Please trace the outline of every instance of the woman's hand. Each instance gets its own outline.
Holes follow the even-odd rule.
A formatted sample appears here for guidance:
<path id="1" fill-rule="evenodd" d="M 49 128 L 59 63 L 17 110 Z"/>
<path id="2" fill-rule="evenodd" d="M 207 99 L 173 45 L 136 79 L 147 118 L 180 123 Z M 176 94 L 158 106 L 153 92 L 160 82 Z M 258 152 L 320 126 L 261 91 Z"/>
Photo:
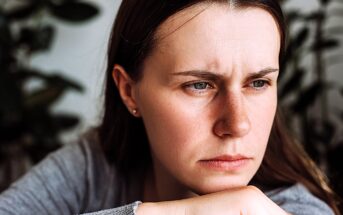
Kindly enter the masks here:
<path id="1" fill-rule="evenodd" d="M 237 188 L 229 190 L 211 194 L 200 196 L 192 199 L 188 199 L 189 203 L 188 202 L 189 206 L 186 205 L 186 214 L 193 215 L 217 215 L 221 214 L 230 215 L 248 215 L 252 214 L 257 215 L 286 215 L 287 213 L 266 196 L 264 193 L 257 188 L 253 186 L 247 186 L 245 187 Z"/>
<path id="2" fill-rule="evenodd" d="M 247 186 L 245 187 L 237 188 L 219 192 L 182 200 L 164 202 L 154 203 L 144 203 L 139 206 L 137 211 L 137 215 L 151 214 L 152 215 L 158 214 L 191 215 L 248 215 L 252 214 L 257 215 L 286 215 L 286 212 L 267 197 L 257 188 L 253 186 Z"/>

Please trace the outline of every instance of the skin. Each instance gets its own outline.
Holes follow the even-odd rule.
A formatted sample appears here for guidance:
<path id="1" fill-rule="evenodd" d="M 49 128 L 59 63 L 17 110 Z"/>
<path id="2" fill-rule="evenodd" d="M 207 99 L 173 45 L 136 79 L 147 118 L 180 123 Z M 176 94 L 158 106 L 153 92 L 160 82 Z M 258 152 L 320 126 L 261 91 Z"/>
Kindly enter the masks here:
<path id="1" fill-rule="evenodd" d="M 161 25 L 156 33 L 157 45 L 144 63 L 142 79 L 137 82 L 132 81 L 125 71 L 120 65 L 116 65 L 113 72 L 113 77 L 123 100 L 130 112 L 136 108 L 135 117 L 142 117 L 149 139 L 153 161 L 153 167 L 146 180 L 144 196 L 144 201 L 156 202 L 191 198 L 188 202 L 183 201 L 181 205 L 196 205 L 204 207 L 208 201 L 214 203 L 225 197 L 227 201 L 236 202 L 237 210 L 241 210 L 240 206 L 246 201 L 251 202 L 251 199 L 240 200 L 242 196 L 258 196 L 262 203 L 275 214 L 283 211 L 275 205 L 261 192 L 246 186 L 259 168 L 265 152 L 277 105 L 277 91 L 278 61 L 280 46 L 280 36 L 276 22 L 268 12 L 257 8 L 237 9 L 221 4 L 201 4 L 174 15 Z M 246 156 L 246 162 L 238 168 L 226 169 L 215 169 L 204 166 L 202 161 L 222 155 L 238 155 Z M 193 214 L 199 214 L 199 207 L 192 207 Z M 173 214 L 184 213 L 184 206 L 182 210 Z M 217 213 L 221 212 L 219 204 Z M 200 198 L 192 198 L 202 194 Z M 139 214 L 145 214 L 141 209 Z"/>

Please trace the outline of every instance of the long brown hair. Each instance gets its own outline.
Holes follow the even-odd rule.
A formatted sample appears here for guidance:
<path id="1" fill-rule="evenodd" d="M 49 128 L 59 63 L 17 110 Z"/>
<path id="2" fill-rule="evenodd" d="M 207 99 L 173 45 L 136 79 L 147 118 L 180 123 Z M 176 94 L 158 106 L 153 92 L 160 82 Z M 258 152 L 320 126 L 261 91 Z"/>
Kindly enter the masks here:
<path id="1" fill-rule="evenodd" d="M 106 156 L 108 162 L 113 163 L 122 174 L 127 175 L 131 172 L 151 165 L 151 160 L 148 140 L 142 120 L 135 118 L 128 112 L 121 99 L 112 78 L 112 71 L 116 63 L 125 68 L 132 79 L 137 81 L 141 78 L 143 62 L 154 47 L 158 39 L 155 34 L 159 26 L 172 15 L 187 8 L 200 3 L 223 3 L 239 8 L 257 7 L 268 11 L 274 18 L 278 25 L 281 38 L 281 45 L 279 59 L 281 63 L 285 48 L 286 28 L 282 11 L 276 0 L 175 0 L 123 0 L 119 10 L 113 27 L 108 49 L 108 60 L 105 91 L 104 113 L 102 122 L 98 129 L 99 139 Z M 280 114 L 277 110 L 265 156 L 260 168 L 252 181 L 266 187 L 272 188 L 289 185 L 300 182 L 305 186 L 315 195 L 331 206 L 335 213 L 339 214 L 335 201 L 333 193 L 327 184 L 324 176 L 299 145 L 294 140 L 287 131 L 282 121 Z"/>

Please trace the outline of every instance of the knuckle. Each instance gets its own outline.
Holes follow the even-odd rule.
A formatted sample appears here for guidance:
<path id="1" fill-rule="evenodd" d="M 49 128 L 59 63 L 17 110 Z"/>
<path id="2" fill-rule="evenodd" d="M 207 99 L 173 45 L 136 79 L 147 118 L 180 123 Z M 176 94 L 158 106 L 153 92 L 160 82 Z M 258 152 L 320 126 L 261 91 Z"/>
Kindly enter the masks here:
<path id="1" fill-rule="evenodd" d="M 254 204 L 259 202 L 261 198 L 262 191 L 256 187 L 250 185 L 246 187 L 244 191 L 244 199 L 248 202 L 250 203 L 248 204 L 254 205 Z"/>
<path id="2" fill-rule="evenodd" d="M 257 187 L 252 185 L 248 185 L 246 188 L 247 191 L 253 194 L 260 194 L 262 191 L 258 188 Z"/>

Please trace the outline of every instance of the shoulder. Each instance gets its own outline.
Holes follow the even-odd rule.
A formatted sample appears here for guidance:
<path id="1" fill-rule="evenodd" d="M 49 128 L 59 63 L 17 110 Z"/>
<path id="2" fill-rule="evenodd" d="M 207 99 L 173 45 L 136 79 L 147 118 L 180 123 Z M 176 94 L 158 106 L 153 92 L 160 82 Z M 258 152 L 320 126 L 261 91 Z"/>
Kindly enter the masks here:
<path id="1" fill-rule="evenodd" d="M 82 187 L 83 191 L 83 200 L 81 206 L 83 212 L 109 208 L 115 206 L 120 200 L 118 195 L 121 191 L 122 180 L 121 177 L 116 170 L 115 166 L 108 163 L 98 140 L 96 133 L 93 131 L 83 135 L 77 142 L 67 145 L 55 153 L 52 154 L 46 159 L 55 160 L 62 164 L 62 167 L 65 175 L 72 175 L 68 180 L 72 178 L 72 183 L 76 187 Z"/>
<path id="2" fill-rule="evenodd" d="M 304 185 L 298 183 L 289 187 L 281 188 L 266 192 L 266 195 L 277 204 L 285 210 L 290 213 L 294 215 L 332 215 L 334 214 L 330 207 L 324 202 L 312 194 Z"/>
<path id="3" fill-rule="evenodd" d="M 94 136 L 85 135 L 76 142 L 64 146 L 57 151 L 50 154 L 46 158 L 33 168 L 24 176 L 19 180 L 12 184 L 11 187 L 0 196 L 0 212 L 1 210 L 1 205 L 11 208 L 12 206 L 17 205 L 16 210 L 20 211 L 24 211 L 30 208 L 30 211 L 34 211 L 40 214 L 42 210 L 51 211 L 58 211 L 62 214 L 67 213 L 73 213 L 86 212 L 109 208 L 116 204 L 120 187 L 120 181 L 114 167 L 107 162 L 100 146 Z"/>
<path id="4" fill-rule="evenodd" d="M 100 147 L 97 146 L 97 142 L 95 138 L 87 134 L 81 137 L 76 141 L 65 145 L 58 150 L 50 154 L 42 161 L 31 170 L 28 174 L 37 174 L 42 175 L 48 179 L 53 180 L 61 179 L 62 180 L 68 180 L 68 182 L 74 182 L 72 183 L 80 185 L 80 182 L 85 180 L 87 176 L 92 176 L 88 174 L 94 171 L 93 169 L 98 165 L 106 166 L 102 154 Z M 60 177 L 54 178 L 56 176 Z"/>

